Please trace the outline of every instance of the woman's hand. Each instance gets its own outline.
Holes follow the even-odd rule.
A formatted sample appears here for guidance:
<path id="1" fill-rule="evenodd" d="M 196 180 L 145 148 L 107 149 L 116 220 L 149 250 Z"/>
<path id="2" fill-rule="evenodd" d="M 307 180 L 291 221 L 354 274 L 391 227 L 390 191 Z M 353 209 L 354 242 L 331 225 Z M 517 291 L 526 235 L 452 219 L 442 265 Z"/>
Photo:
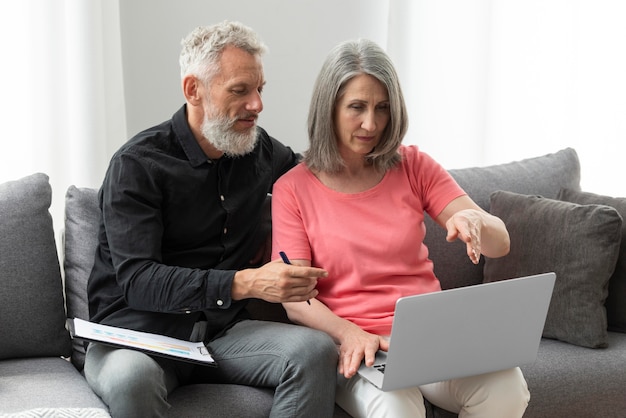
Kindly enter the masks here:
<path id="1" fill-rule="evenodd" d="M 363 359 L 369 368 L 373 365 L 377 350 L 388 351 L 389 343 L 386 338 L 366 332 L 355 324 L 334 314 L 330 309 L 317 299 L 310 299 L 311 305 L 302 302 L 296 303 L 283 303 L 289 318 L 292 322 L 323 331 L 330 335 L 339 346 L 338 372 L 349 378 L 355 375 L 358 370 Z M 292 259 L 292 263 L 300 263 Z"/>
<path id="2" fill-rule="evenodd" d="M 507 229 L 501 219 L 486 212 L 467 196 L 461 196 L 450 202 L 436 218 L 437 223 L 447 230 L 447 241 L 451 242 L 458 239 L 466 243 L 468 256 L 474 264 L 479 263 L 481 253 L 487 257 L 496 258 L 508 254 L 510 247 L 510 239 Z"/>
<path id="3" fill-rule="evenodd" d="M 457 239 L 466 243 L 467 249 L 467 253 L 471 261 L 475 264 L 479 263 L 481 252 L 481 232 L 484 226 L 482 214 L 474 209 L 464 209 L 453 214 L 446 223 L 447 234 L 446 239 L 449 243 Z"/>
<path id="4" fill-rule="evenodd" d="M 388 351 L 389 343 L 386 338 L 373 334 L 368 333 L 357 326 L 353 325 L 344 330 L 339 340 L 339 353 L 338 372 L 342 374 L 348 379 L 355 375 L 364 359 L 366 366 L 371 367 L 374 363 L 376 352 L 379 350 Z"/>

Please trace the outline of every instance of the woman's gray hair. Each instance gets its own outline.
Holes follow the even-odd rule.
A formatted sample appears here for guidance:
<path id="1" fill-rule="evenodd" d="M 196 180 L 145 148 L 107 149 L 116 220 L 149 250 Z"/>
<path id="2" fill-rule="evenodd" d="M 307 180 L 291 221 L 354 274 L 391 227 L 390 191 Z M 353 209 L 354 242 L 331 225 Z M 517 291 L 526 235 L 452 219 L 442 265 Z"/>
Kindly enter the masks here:
<path id="1" fill-rule="evenodd" d="M 339 153 L 334 123 L 334 117 L 337 101 L 345 92 L 345 86 L 349 80 L 358 75 L 365 74 L 371 75 L 381 82 L 386 89 L 389 97 L 390 118 L 379 143 L 366 157 L 377 169 L 385 171 L 397 165 L 400 160 L 398 149 L 408 128 L 408 120 L 406 107 L 398 77 L 391 59 L 377 44 L 369 40 L 361 39 L 342 42 L 331 50 L 324 63 L 315 83 L 309 110 L 308 120 L 309 148 L 306 152 L 304 160 L 308 167 L 313 170 L 329 172 L 337 172 L 345 166 Z"/>
<path id="2" fill-rule="evenodd" d="M 193 75 L 208 84 L 219 69 L 219 60 L 224 49 L 230 45 L 244 50 L 253 55 L 262 55 L 268 49 L 256 33 L 250 28 L 238 22 L 225 21 L 211 26 L 202 26 L 195 29 L 181 41 L 182 48 L 179 59 L 181 78 L 189 75 Z"/>

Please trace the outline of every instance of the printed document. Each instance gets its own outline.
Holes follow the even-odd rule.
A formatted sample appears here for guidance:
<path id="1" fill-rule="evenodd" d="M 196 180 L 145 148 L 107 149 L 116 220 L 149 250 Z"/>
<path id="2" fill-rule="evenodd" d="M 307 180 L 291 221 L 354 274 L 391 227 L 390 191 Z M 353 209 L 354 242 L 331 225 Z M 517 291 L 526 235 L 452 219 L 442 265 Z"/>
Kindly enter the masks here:
<path id="1" fill-rule="evenodd" d="M 216 366 L 215 362 L 207 348 L 202 342 L 192 342 L 165 336 L 99 324 L 76 318 L 73 322 L 72 336 L 90 341 L 103 343 L 120 347 L 145 351 L 151 354 L 212 366 Z"/>

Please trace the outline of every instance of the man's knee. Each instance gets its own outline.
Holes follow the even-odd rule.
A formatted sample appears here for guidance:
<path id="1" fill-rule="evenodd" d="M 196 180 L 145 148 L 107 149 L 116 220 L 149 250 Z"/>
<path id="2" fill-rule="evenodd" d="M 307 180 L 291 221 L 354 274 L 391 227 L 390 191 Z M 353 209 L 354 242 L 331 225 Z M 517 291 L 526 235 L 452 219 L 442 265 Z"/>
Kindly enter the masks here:
<path id="1" fill-rule="evenodd" d="M 321 331 L 303 327 L 297 327 L 297 335 L 293 335 L 290 352 L 285 354 L 289 357 L 300 362 L 305 366 L 327 364 L 336 367 L 338 359 L 338 351 L 337 346 L 329 335 Z"/>
<path id="2" fill-rule="evenodd" d="M 168 407 L 167 400 L 167 388 L 163 369 L 154 359 L 147 355 L 138 351 L 114 348 L 100 345 L 91 346 L 87 353 L 85 364 L 85 376 L 90 385 L 109 407 L 112 416 L 124 417 L 139 413 L 146 413 L 157 410 L 166 411 Z"/>

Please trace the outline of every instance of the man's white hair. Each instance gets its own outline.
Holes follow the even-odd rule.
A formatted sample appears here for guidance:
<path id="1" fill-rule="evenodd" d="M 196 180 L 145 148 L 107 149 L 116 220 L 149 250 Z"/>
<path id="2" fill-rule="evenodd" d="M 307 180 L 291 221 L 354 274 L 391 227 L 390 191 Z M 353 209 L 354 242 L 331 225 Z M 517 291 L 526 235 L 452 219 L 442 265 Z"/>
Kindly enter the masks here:
<path id="1" fill-rule="evenodd" d="M 195 29 L 181 41 L 182 48 L 179 59 L 181 78 L 190 75 L 194 75 L 204 82 L 209 83 L 211 78 L 218 70 L 219 60 L 224 49 L 230 45 L 242 49 L 251 54 L 260 56 L 267 51 L 267 47 L 252 29 L 238 22 L 224 21 L 211 26 L 202 26 Z"/>

